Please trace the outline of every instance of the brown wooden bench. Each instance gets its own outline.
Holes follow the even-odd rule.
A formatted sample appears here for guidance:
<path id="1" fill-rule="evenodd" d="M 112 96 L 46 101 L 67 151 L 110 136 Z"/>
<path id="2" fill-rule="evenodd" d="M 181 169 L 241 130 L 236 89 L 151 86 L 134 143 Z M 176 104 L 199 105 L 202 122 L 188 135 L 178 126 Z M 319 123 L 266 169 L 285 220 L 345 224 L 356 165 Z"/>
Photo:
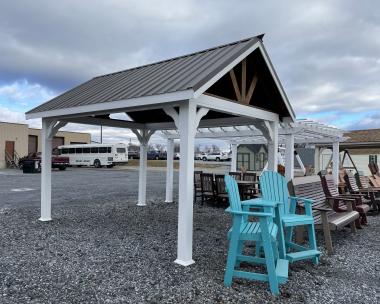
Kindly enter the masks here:
<path id="1" fill-rule="evenodd" d="M 297 177 L 288 183 L 289 192 L 296 197 L 302 197 L 314 200 L 312 207 L 314 220 L 316 229 L 323 229 L 325 244 L 329 255 L 333 253 L 333 249 L 331 235 L 331 230 L 335 231 L 350 224 L 352 232 L 356 232 L 355 224 L 355 220 L 359 218 L 359 212 L 353 211 L 352 204 L 356 200 L 352 199 L 346 199 L 344 200 L 347 211 L 339 212 L 334 211 L 332 207 L 334 203 L 337 203 L 337 198 L 331 197 L 326 197 L 321 183 L 320 176 L 313 176 Z M 299 203 L 299 208 L 303 208 L 302 203 Z M 339 205 L 344 202 L 340 199 Z"/>

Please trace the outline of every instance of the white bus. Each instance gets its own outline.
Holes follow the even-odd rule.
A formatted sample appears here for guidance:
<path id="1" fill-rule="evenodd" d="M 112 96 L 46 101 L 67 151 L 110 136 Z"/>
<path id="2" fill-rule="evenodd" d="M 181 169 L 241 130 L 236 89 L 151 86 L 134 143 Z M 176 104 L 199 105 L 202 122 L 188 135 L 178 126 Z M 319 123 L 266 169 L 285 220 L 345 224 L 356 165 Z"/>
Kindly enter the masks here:
<path id="1" fill-rule="evenodd" d="M 112 167 L 117 164 L 128 163 L 128 146 L 124 144 L 75 144 L 73 145 L 65 145 L 57 147 L 60 155 L 69 157 L 69 162 L 70 166 L 93 166 L 99 168 L 103 166 Z"/>

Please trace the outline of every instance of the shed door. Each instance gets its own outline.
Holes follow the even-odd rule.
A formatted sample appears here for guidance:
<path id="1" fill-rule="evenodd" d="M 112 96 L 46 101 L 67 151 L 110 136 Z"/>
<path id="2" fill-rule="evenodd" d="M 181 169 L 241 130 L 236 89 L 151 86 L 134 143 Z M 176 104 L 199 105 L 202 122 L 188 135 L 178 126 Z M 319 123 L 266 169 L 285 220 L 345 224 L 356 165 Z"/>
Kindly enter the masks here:
<path id="1" fill-rule="evenodd" d="M 52 149 L 54 149 L 58 147 L 59 146 L 64 145 L 64 137 L 54 137 L 53 140 L 52 145 Z"/>
<path id="2" fill-rule="evenodd" d="M 28 138 L 28 154 L 31 153 L 36 153 L 38 149 L 38 137 L 34 135 L 29 135 Z"/>
<path id="3" fill-rule="evenodd" d="M 15 142 L 13 141 L 6 141 L 5 144 L 5 150 L 7 155 L 12 159 L 14 159 L 14 146 Z"/>

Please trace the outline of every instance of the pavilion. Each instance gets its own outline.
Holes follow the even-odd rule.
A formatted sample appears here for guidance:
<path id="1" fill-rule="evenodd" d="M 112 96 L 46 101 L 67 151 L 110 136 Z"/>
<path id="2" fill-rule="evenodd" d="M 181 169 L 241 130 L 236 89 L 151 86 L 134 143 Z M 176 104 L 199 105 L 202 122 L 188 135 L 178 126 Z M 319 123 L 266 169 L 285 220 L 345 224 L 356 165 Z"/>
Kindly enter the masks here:
<path id="1" fill-rule="evenodd" d="M 263 35 L 250 38 L 187 55 L 110 74 L 96 77 L 25 113 L 27 119 L 42 118 L 42 163 L 41 186 L 41 221 L 51 221 L 51 157 L 52 139 L 59 129 L 69 123 L 75 123 L 125 128 L 131 129 L 136 135 L 140 143 L 140 157 L 138 205 L 143 207 L 146 203 L 147 148 L 150 137 L 157 131 L 177 130 L 181 149 L 179 180 L 178 225 L 178 242 L 176 263 L 186 266 L 194 263 L 192 258 L 193 224 L 193 181 L 194 159 L 194 140 L 200 129 L 225 128 L 233 127 L 235 133 L 246 134 L 238 138 L 252 138 L 258 134 L 268 143 L 268 169 L 277 171 L 277 152 L 279 141 L 279 127 L 285 124 L 289 125 L 295 122 L 295 115 L 263 44 Z M 170 196 L 170 185 L 173 178 L 172 170 L 168 170 L 167 201 L 173 200 Z M 110 119 L 112 113 L 126 113 L 131 120 Z M 239 126 L 252 126 L 243 131 Z M 172 150 L 169 146 L 168 160 L 172 159 L 170 154 Z"/>

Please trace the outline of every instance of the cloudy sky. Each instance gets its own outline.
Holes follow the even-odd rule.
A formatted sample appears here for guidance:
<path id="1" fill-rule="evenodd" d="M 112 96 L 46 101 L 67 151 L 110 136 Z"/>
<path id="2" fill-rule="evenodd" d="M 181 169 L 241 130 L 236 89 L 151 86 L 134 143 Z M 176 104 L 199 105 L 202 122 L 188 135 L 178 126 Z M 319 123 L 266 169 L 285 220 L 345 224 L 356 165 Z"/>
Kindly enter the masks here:
<path id="1" fill-rule="evenodd" d="M 90 0 L 81 1 L 17 0 L 19 1 L 0 1 L 0 121 L 24 122 L 24 112 L 76 85 L 94 76 L 184 54 L 263 33 L 265 33 L 264 42 L 298 118 L 310 118 L 346 129 L 380 128 L 380 4 L 378 0 L 274 1 L 205 1 L 168 1 Z M 123 140 L 119 130 L 104 128 L 105 140 Z M 93 132 L 94 140 L 98 138 L 98 129 L 85 126 L 71 125 L 65 128 Z M 29 121 L 31 125 L 38 126 L 40 121 Z M 127 131 L 126 137 L 133 136 Z"/>

